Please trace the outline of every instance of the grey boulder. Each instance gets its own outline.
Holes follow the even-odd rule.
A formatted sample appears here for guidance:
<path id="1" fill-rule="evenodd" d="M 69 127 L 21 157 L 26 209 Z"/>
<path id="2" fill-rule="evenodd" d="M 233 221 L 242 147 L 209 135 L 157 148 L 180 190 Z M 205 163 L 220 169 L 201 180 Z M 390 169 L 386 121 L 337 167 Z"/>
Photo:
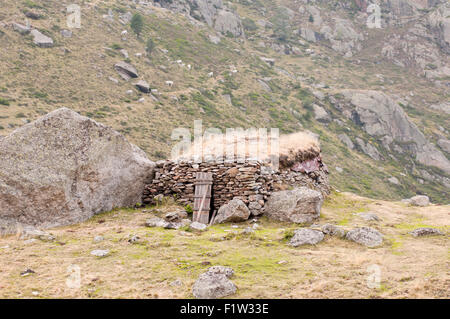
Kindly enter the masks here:
<path id="1" fill-rule="evenodd" d="M 440 230 L 433 228 L 416 228 L 418 229 L 414 229 L 410 234 L 415 237 L 419 237 L 433 235 L 444 235 Z"/>
<path id="2" fill-rule="evenodd" d="M 151 89 L 150 90 L 150 86 L 146 81 L 142 80 L 141 80 L 136 83 L 135 84 L 135 85 L 141 92 L 146 93 L 150 93 Z"/>
<path id="3" fill-rule="evenodd" d="M 320 217 L 320 212 L 323 201 L 323 197 L 321 193 L 317 191 L 304 187 L 300 187 L 292 190 L 282 191 L 273 193 L 269 198 L 264 207 L 264 213 L 268 218 L 283 221 L 297 223 L 309 223 Z"/>
<path id="4" fill-rule="evenodd" d="M 360 227 L 362 228 L 357 228 L 352 230 L 347 233 L 346 238 L 346 239 L 350 240 L 367 247 L 376 247 L 381 245 L 383 241 L 383 237 L 381 233 L 374 229 L 369 227 Z"/>
<path id="5" fill-rule="evenodd" d="M 418 195 L 409 199 L 409 204 L 416 206 L 425 207 L 429 205 L 430 203 L 429 197 L 424 195 Z"/>
<path id="6" fill-rule="evenodd" d="M 342 238 L 345 237 L 345 233 L 346 234 L 344 229 L 338 226 L 331 224 L 324 224 L 321 228 L 322 232 L 327 235 L 334 236 Z"/>
<path id="7" fill-rule="evenodd" d="M 320 231 L 311 229 L 303 228 L 295 231 L 293 236 L 290 241 L 290 245 L 294 247 L 297 247 L 303 245 L 314 245 L 322 241 L 324 237 L 324 234 Z"/>
<path id="8" fill-rule="evenodd" d="M 228 279 L 234 274 L 232 269 L 227 267 L 219 266 L 214 266 L 209 268 L 207 272 L 201 274 L 194 284 L 192 291 L 195 298 L 200 299 L 213 299 L 222 298 L 236 293 L 237 288 L 233 282 Z"/>
<path id="9" fill-rule="evenodd" d="M 66 108 L 62 108 L 52 112 L 39 119 L 20 128 L 0 140 L 0 224 L 11 222 L 46 228 L 77 223 L 85 220 L 100 212 L 110 211 L 114 208 L 133 206 L 140 203 L 144 186 L 153 173 L 154 163 L 148 159 L 143 151 L 131 144 L 119 133 L 105 126 Z"/>
<path id="10" fill-rule="evenodd" d="M 33 42 L 38 46 L 44 48 L 48 48 L 53 47 L 53 40 L 49 37 L 43 34 L 39 31 L 35 29 L 34 28 L 31 32 L 31 35 L 34 37 Z"/>
<path id="11" fill-rule="evenodd" d="M 241 222 L 247 220 L 250 215 L 250 211 L 243 201 L 239 199 L 234 199 L 226 204 L 221 206 L 218 211 L 215 219 L 214 223 L 237 222 Z"/>
<path id="12" fill-rule="evenodd" d="M 129 64 L 125 62 L 121 61 L 117 63 L 116 63 L 114 67 L 118 73 L 123 79 L 127 81 L 131 79 L 132 78 L 137 78 L 138 76 L 138 74 L 136 68 L 130 64 Z"/>

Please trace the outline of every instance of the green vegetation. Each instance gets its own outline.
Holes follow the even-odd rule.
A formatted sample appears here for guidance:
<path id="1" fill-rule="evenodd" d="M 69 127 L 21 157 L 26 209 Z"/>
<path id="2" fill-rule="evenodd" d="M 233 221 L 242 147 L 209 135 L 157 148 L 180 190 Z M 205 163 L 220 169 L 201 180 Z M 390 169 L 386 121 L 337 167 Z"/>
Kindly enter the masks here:
<path id="1" fill-rule="evenodd" d="M 144 25 L 144 20 L 142 16 L 138 13 L 137 13 L 133 15 L 130 25 L 132 29 L 136 34 L 139 37 L 143 29 Z"/>

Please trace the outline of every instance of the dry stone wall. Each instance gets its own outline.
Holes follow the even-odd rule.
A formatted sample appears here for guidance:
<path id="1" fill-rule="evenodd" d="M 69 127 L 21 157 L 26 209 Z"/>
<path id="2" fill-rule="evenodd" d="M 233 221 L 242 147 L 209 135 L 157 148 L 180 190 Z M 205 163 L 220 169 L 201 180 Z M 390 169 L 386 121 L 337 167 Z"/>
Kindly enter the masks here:
<path id="1" fill-rule="evenodd" d="M 292 168 L 285 168 L 275 172 L 267 165 L 258 161 L 247 161 L 243 163 L 212 163 L 204 162 L 199 164 L 189 161 L 182 162 L 162 161 L 156 163 L 155 176 L 151 183 L 147 184 L 143 196 L 143 204 L 154 204 L 154 197 L 161 194 L 165 196 L 174 196 L 181 204 L 193 206 L 195 186 L 195 177 L 197 172 L 208 172 L 213 174 L 212 203 L 212 208 L 216 210 L 233 199 L 237 198 L 242 200 L 249 208 L 253 215 L 259 215 L 266 201 L 272 192 L 301 186 L 305 186 L 320 191 L 325 197 L 331 189 L 328 183 L 328 172 L 320 157 L 316 160 L 318 164 L 313 171 L 297 171 Z"/>

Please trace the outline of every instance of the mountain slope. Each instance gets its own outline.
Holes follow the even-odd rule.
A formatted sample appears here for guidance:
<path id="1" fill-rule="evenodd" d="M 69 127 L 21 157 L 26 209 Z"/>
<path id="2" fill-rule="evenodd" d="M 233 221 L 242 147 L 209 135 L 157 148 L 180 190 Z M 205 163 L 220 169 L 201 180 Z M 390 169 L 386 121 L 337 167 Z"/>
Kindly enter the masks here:
<path id="1" fill-rule="evenodd" d="M 367 29 L 366 1 L 230 1 L 178 0 L 135 3 L 131 1 L 92 1 L 81 6 L 81 29 L 70 29 L 72 37 L 65 37 L 68 1 L 31 0 L 19 1 L 5 0 L 0 5 L 0 134 L 5 135 L 24 123 L 54 109 L 65 106 L 113 127 L 123 133 L 156 160 L 168 157 L 172 146 L 171 133 L 175 127 L 193 127 L 194 119 L 203 119 L 203 127 L 279 127 L 283 133 L 309 130 L 319 135 L 324 158 L 331 170 L 331 182 L 336 188 L 387 199 L 398 199 L 420 193 L 428 194 L 434 202 L 449 203 L 448 189 L 450 185 L 449 160 L 449 90 L 448 19 L 446 2 L 438 1 L 424 7 L 421 1 L 388 1 L 382 5 L 382 29 Z M 16 32 L 12 23 L 26 24 L 25 19 L 36 29 L 55 40 L 52 48 L 43 48 L 33 44 L 33 36 Z M 119 60 L 129 63 L 137 69 L 139 78 L 124 81 L 113 67 Z M 144 27 L 139 37 L 134 34 L 130 26 L 131 15 L 139 13 L 144 17 Z M 133 84 L 139 80 L 146 80 L 152 89 L 152 95 L 140 92 Z M 151 53 L 145 53 L 148 39 L 155 45 Z"/>

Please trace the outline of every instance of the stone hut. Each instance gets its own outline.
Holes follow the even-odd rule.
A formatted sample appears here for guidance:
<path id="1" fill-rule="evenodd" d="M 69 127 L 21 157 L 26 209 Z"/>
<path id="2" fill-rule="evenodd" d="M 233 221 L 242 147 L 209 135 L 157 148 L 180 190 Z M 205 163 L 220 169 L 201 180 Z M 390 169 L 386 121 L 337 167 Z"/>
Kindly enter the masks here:
<path id="1" fill-rule="evenodd" d="M 233 162 L 206 162 L 196 163 L 191 160 L 179 161 L 169 160 L 156 162 L 154 179 L 146 185 L 143 196 L 143 204 L 153 204 L 156 195 L 174 196 L 181 204 L 193 207 L 196 173 L 201 172 L 212 173 L 213 179 L 211 197 L 211 214 L 229 201 L 236 198 L 241 199 L 248 207 L 254 216 L 260 215 L 267 199 L 274 192 L 304 186 L 321 192 L 324 197 L 329 194 L 330 190 L 327 167 L 322 161 L 318 145 L 310 145 L 306 148 L 281 148 L 281 153 L 279 157 L 279 169 L 275 171 L 268 162 L 259 160 L 246 160 L 241 163 Z"/>

